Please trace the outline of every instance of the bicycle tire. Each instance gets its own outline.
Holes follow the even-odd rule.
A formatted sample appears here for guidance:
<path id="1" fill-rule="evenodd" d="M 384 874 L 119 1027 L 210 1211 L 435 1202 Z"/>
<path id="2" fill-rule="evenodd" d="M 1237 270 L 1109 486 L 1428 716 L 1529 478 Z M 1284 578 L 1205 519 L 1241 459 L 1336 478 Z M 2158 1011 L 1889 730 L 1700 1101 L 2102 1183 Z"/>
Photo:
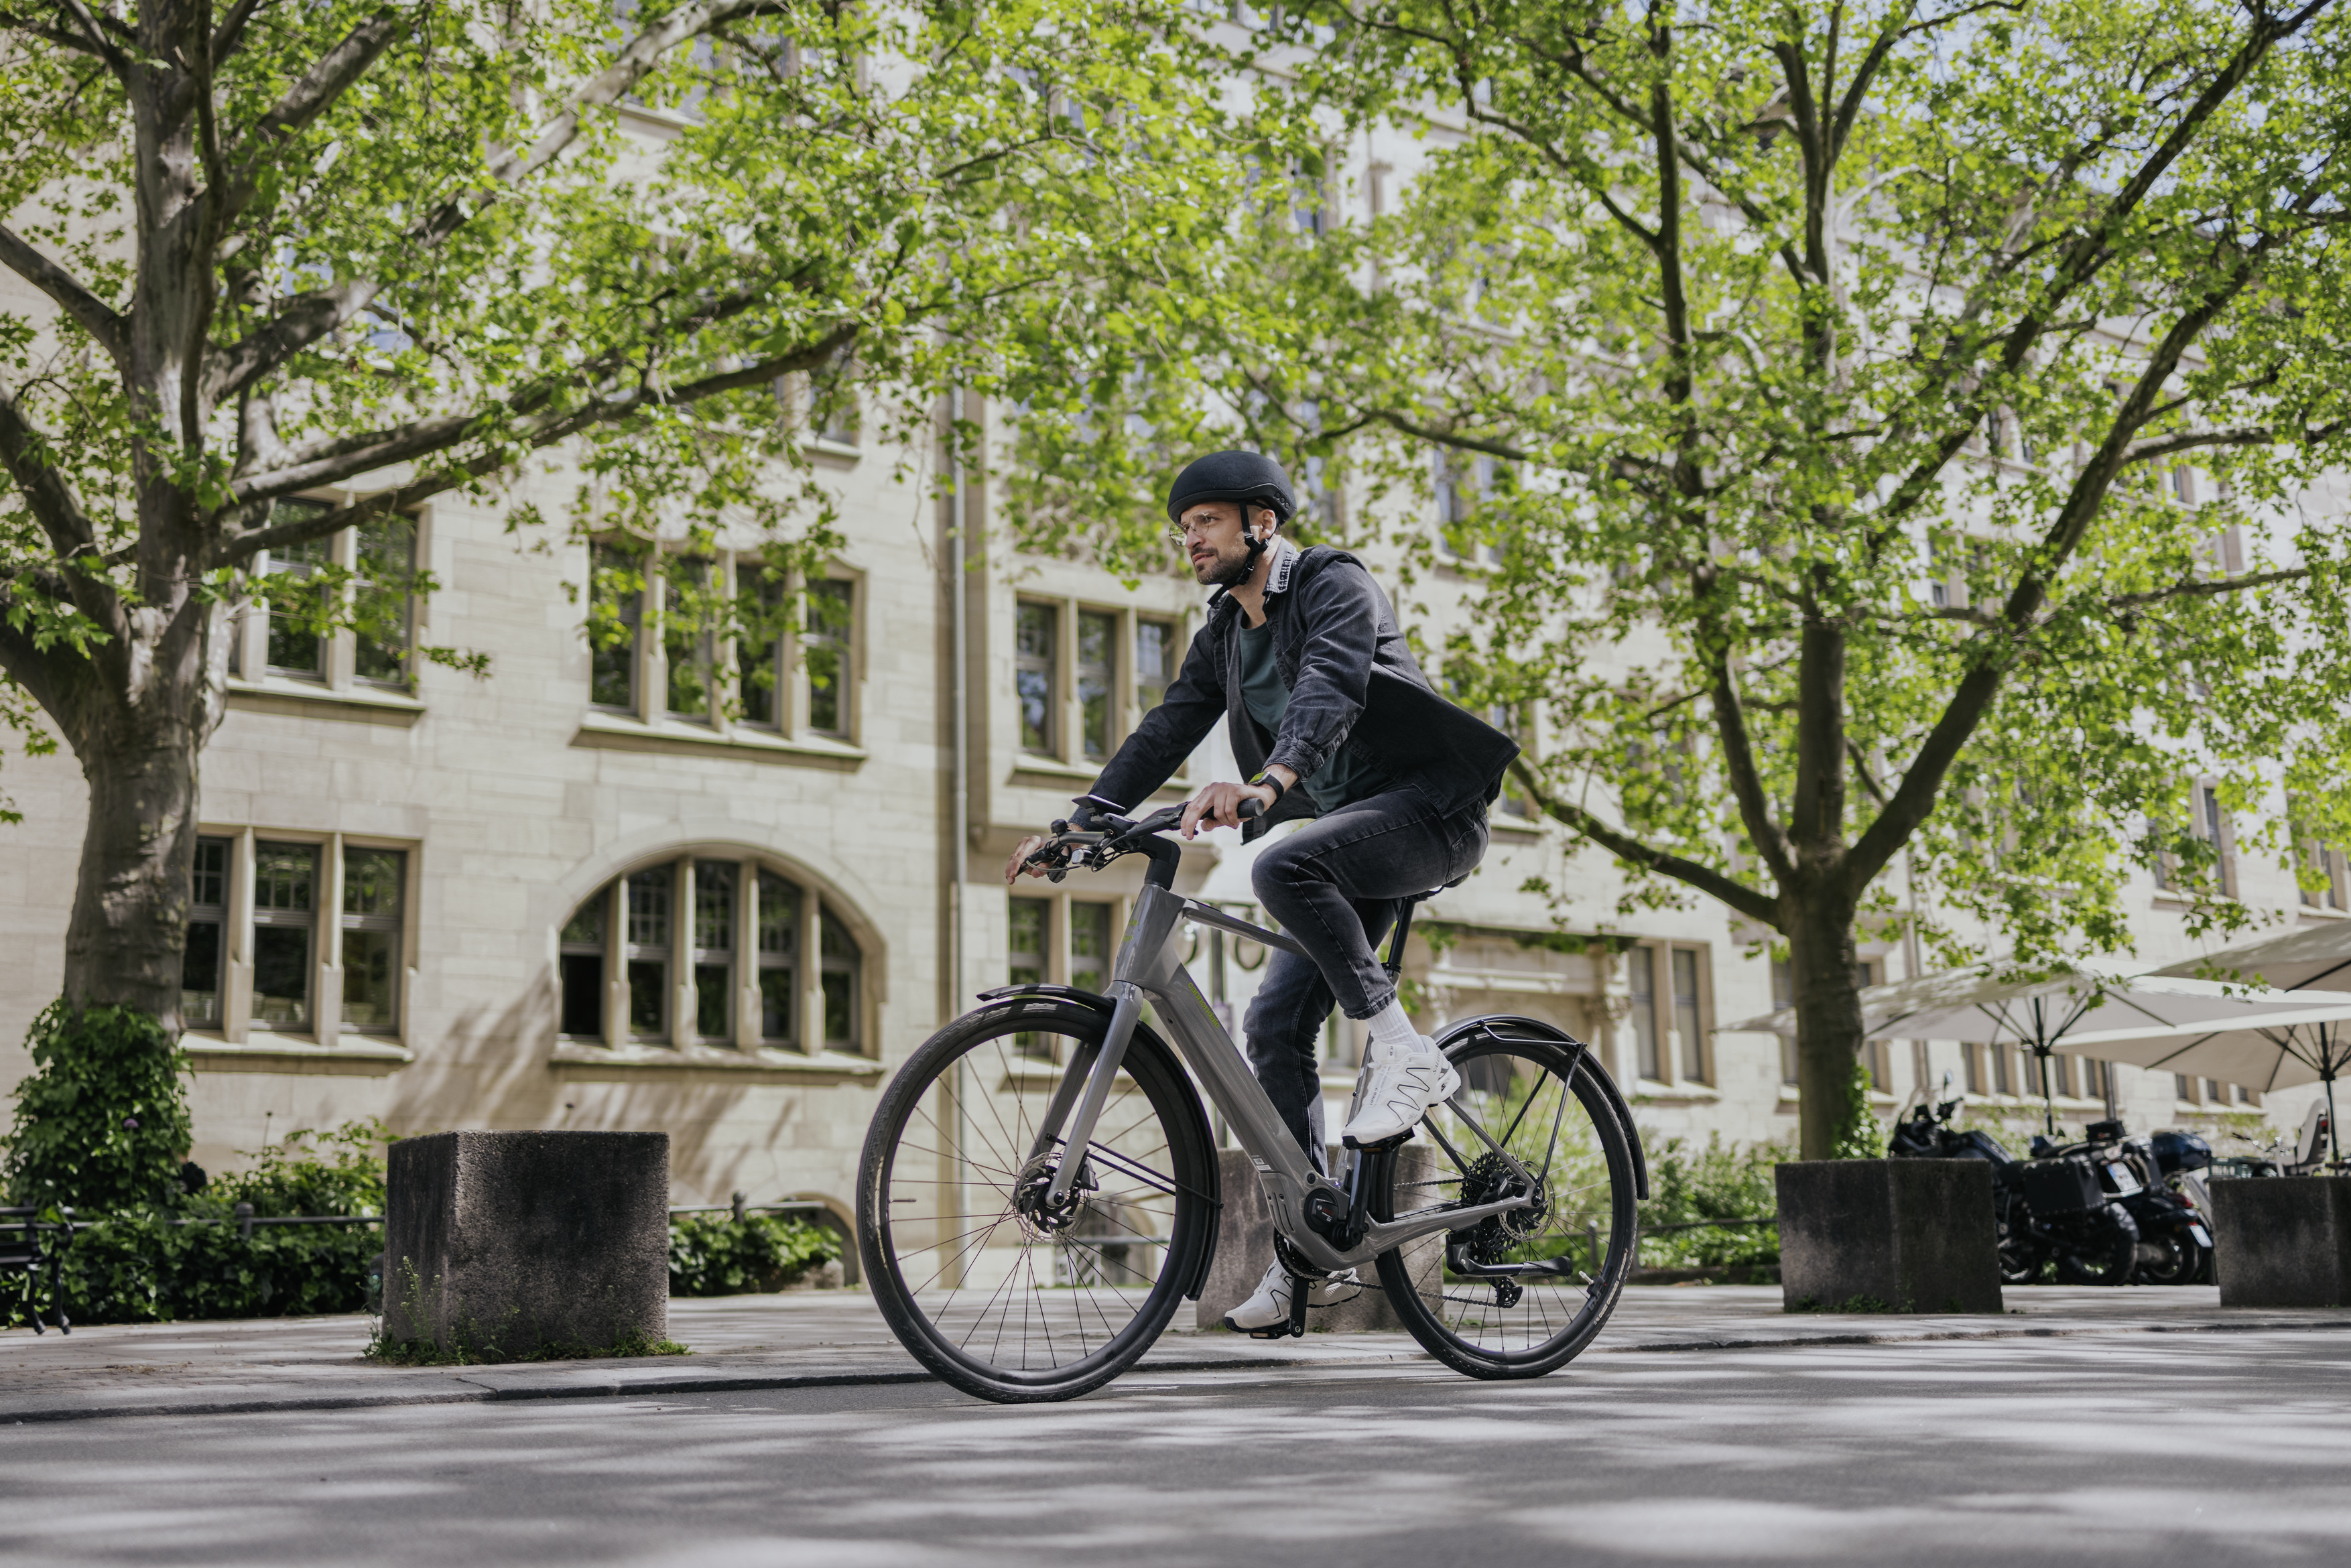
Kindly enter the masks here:
<path id="1" fill-rule="evenodd" d="M 1464 1077 L 1464 1091 L 1425 1118 L 1418 1131 L 1435 1149 L 1436 1177 L 1412 1182 L 1407 1163 L 1391 1157 L 1385 1191 L 1374 1194 L 1374 1218 L 1386 1219 L 1437 1197 L 1450 1201 L 1484 1201 L 1479 1187 L 1499 1176 L 1485 1144 L 1461 1134 L 1484 1092 L 1504 1108 L 1530 1066 L 1537 1069 L 1513 1121 L 1486 1131 L 1535 1171 L 1536 1164 L 1515 1144 L 1531 1115 L 1552 1114 L 1551 1143 L 1573 1127 L 1584 1181 L 1569 1186 L 1558 1146 L 1543 1163 L 1545 1209 L 1540 1221 L 1514 1217 L 1379 1256 L 1381 1286 L 1407 1331 L 1437 1360 L 1473 1379 L 1505 1380 L 1546 1376 L 1582 1352 L 1606 1323 L 1630 1272 L 1635 1250 L 1639 1170 L 1635 1134 L 1618 1113 L 1615 1096 L 1588 1049 L 1523 1019 L 1469 1020 L 1447 1031 L 1447 1054 Z M 1587 1243 L 1580 1227 L 1605 1223 L 1608 1239 L 1597 1271 L 1579 1270 L 1580 1287 L 1539 1278 L 1521 1283 L 1514 1300 L 1495 1281 L 1452 1275 L 1446 1252 L 1456 1239 L 1490 1262 L 1537 1261 L 1570 1256 Z"/>
<path id="2" fill-rule="evenodd" d="M 1087 1156 L 1093 1183 L 1077 1209 L 1042 1218 L 1020 1197 L 1037 1183 L 1032 1110 L 1044 1105 L 1063 1073 L 1033 1061 L 1049 1039 L 1077 1051 L 1100 1048 L 1109 1012 L 1068 998 L 1011 997 L 953 1021 L 915 1051 L 882 1095 L 861 1156 L 857 1209 L 859 1248 L 872 1296 L 893 1333 L 923 1366 L 964 1393 L 1002 1404 L 1073 1399 L 1117 1377 L 1150 1349 L 1184 1298 L 1196 1296 L 1217 1231 L 1217 1175 L 1211 1136 L 1196 1092 L 1166 1044 L 1139 1023 L 1121 1064 L 1122 1091 L 1104 1107 Z M 946 1134 L 940 1114 L 957 1082 L 966 1095 L 960 1142 Z M 926 1210 L 925 1193 L 955 1195 Z M 1089 1242 L 1087 1225 L 1111 1228 Z"/>

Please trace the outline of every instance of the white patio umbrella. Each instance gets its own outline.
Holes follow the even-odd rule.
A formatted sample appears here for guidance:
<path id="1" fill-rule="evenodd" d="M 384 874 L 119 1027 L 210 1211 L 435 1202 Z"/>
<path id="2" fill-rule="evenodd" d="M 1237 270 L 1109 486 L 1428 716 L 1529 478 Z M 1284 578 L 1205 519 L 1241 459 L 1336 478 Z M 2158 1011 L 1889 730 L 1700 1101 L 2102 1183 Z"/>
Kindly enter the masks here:
<path id="1" fill-rule="evenodd" d="M 1976 1044 L 2018 1043 L 2031 1049 L 2042 1065 L 2046 1130 L 2054 1134 L 2053 1102 L 2046 1060 L 2068 1036 L 2095 1031 L 2116 1038 L 2192 1025 L 2220 1026 L 2267 1014 L 2305 1012 L 2326 1002 L 2298 1003 L 2282 992 L 2182 977 L 2136 975 L 2115 966 L 2080 963 L 2019 977 L 2002 977 L 1991 965 L 1979 965 L 1865 988 L 1861 993 L 1865 1033 L 1871 1037 L 1948 1040 Z M 1722 1028 L 1789 1033 L 1795 1031 L 1795 1010 L 1788 1009 Z"/>
<path id="2" fill-rule="evenodd" d="M 2338 1167 L 2342 1163 L 2335 1143 L 2335 1081 L 2351 1065 L 2351 1002 L 2315 992 L 2277 994 L 2298 998 L 2289 1009 L 2254 1016 L 2218 1028 L 2198 1025 L 2154 1032 L 2127 1029 L 2070 1035 L 2057 1049 L 2150 1069 L 2241 1084 L 2266 1092 L 2322 1081 L 2326 1087 L 2328 1142 Z"/>
<path id="3" fill-rule="evenodd" d="M 2220 950 L 2203 958 L 2187 960 L 2155 971 L 2160 976 L 2201 977 L 2210 974 L 2241 977 L 2243 980 L 2282 989 L 2351 991 L 2351 921 L 2334 920 Z"/>

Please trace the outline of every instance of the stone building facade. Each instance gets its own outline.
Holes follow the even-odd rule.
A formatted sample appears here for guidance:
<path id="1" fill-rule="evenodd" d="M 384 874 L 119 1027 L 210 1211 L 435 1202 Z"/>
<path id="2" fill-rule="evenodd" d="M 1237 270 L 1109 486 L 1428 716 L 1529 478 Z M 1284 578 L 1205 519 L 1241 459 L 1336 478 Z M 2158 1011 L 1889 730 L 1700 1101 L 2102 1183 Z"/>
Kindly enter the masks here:
<path id="1" fill-rule="evenodd" d="M 413 601 L 409 638 L 486 653 L 484 677 L 419 663 L 405 646 L 301 637 L 257 607 L 240 622 L 228 716 L 206 752 L 188 986 L 197 1160 L 217 1169 L 290 1129 L 378 1115 L 400 1134 L 463 1127 L 664 1129 L 673 1138 L 676 1203 L 815 1197 L 847 1213 L 859 1144 L 884 1075 L 982 988 L 1019 977 L 1095 984 L 1137 884 L 1131 870 L 1005 893 L 998 870 L 1017 838 L 1062 810 L 1172 674 L 1206 599 L 1186 576 L 1152 577 L 1131 588 L 1090 565 L 997 551 L 982 485 L 970 486 L 967 570 L 953 576 L 955 507 L 891 455 L 831 441 L 814 454 L 841 494 L 845 544 L 816 589 L 809 632 L 765 650 L 700 645 L 663 635 L 658 580 L 633 615 L 634 641 L 600 654 L 584 635 L 591 551 L 511 535 L 499 510 L 452 498 L 419 513 L 409 545 L 443 587 Z M 1772 966 L 1722 912 L 1701 903 L 1620 924 L 1611 867 L 1504 800 L 1482 870 L 1428 905 L 1407 967 L 1429 1021 L 1497 1010 L 1544 1017 L 1602 1044 L 1650 1135 L 1792 1136 L 1794 1093 L 1775 1037 L 1714 1030 L 1775 1004 Z M 67 756 L 7 758 L 6 780 L 26 821 L 0 831 L 0 1082 L 22 1076 L 25 1027 L 57 990 L 84 804 L 77 767 Z M 1876 1047 L 1882 1106 L 1946 1070 L 2020 1116 L 2034 1103 L 2023 1062 L 1951 1045 Z M 2241 1104 L 2237 1092 L 2119 1069 L 2113 1101 L 2136 1126 L 2206 1122 Z M 1371 564 L 1429 646 L 1441 646 L 1476 569 L 1444 566 L 1406 591 L 1374 555 Z M 1186 889 L 1246 907 L 1247 852 L 1220 833 L 1186 851 Z M 1264 957 L 1248 943 L 1203 939 L 1193 950 L 1207 994 L 1243 1004 Z M 2288 871 L 2244 862 L 2240 895 L 2300 921 L 2345 918 L 2340 897 L 2307 904 Z M 2141 956 L 2157 964 L 2193 951 L 2158 890 L 2143 897 Z M 1352 1025 L 1328 1030 L 1329 1092 L 1343 1097 L 1360 1049 Z M 2075 1124 L 2102 1111 L 2108 1091 L 2073 1068 L 2058 1112 Z M 963 597 L 966 783 L 957 810 L 956 588 Z M 726 549 L 706 559 L 665 554 L 655 575 L 737 571 Z M 1178 786 L 1231 774 L 1220 737 L 1203 747 Z M 1876 978 L 1902 978 L 1910 961 L 1891 946 L 1867 952 Z M 1520 888 L 1534 875 L 1570 890 L 1563 910 Z M 371 545 L 340 538 L 333 559 Z"/>

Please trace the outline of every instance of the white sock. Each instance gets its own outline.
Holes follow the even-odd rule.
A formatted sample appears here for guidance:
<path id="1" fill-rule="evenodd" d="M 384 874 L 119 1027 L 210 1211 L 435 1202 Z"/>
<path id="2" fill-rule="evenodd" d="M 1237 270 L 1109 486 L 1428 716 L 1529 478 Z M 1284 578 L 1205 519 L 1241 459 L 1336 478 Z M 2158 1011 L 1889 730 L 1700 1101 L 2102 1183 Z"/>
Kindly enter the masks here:
<path id="1" fill-rule="evenodd" d="M 1411 1022 L 1399 999 L 1393 999 L 1386 1007 L 1369 1019 L 1373 1061 L 1384 1060 L 1390 1052 L 1416 1056 L 1424 1051 L 1423 1038 Z"/>

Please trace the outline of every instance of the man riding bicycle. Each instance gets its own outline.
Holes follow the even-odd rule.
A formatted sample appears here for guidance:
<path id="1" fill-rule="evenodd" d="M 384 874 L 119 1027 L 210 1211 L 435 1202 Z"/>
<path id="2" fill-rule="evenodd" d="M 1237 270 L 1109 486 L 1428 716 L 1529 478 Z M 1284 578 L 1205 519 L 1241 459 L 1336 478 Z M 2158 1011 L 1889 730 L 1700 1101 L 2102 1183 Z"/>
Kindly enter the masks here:
<path id="1" fill-rule="evenodd" d="M 1227 450 L 1195 460 L 1176 477 L 1167 502 L 1171 540 L 1186 551 L 1196 581 L 1217 589 L 1176 681 L 1107 764 L 1081 805 L 1122 812 L 1165 784 L 1223 715 L 1246 784 L 1211 783 L 1184 807 L 1181 832 L 1238 825 L 1250 841 L 1278 821 L 1311 820 L 1257 856 L 1251 880 L 1259 903 L 1311 956 L 1274 950 L 1244 1022 L 1245 1048 L 1258 1080 L 1308 1156 L 1322 1166 L 1324 1136 L 1317 1043 L 1332 1002 L 1369 1026 L 1368 1078 L 1342 1137 L 1360 1146 L 1399 1137 L 1460 1086 L 1458 1072 L 1411 1023 L 1374 949 L 1404 902 L 1459 881 L 1477 866 L 1488 841 L 1486 812 L 1518 747 L 1508 737 L 1437 695 L 1417 665 L 1379 588 L 1353 555 L 1322 546 L 1301 550 L 1279 534 L 1295 508 L 1281 466 L 1259 454 Z M 1289 1320 L 1290 1276 L 1277 1261 L 1256 1293 L 1225 1320 L 1228 1328 L 1259 1333 Z M 1024 863 L 1043 840 L 1031 836 L 1015 849 L 1006 878 L 1044 873 Z M 1316 1287 L 1318 1301 L 1353 1281 L 1352 1274 Z M 1254 800 L 1262 814 L 1244 823 L 1240 803 Z"/>

